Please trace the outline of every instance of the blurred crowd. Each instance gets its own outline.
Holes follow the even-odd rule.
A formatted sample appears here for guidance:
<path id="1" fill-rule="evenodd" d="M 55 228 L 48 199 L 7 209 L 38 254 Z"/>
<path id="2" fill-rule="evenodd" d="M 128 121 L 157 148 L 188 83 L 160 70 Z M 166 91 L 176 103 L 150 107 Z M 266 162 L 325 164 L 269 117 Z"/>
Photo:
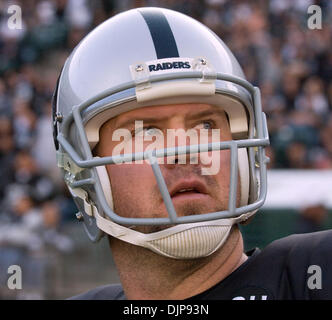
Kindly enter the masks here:
<path id="1" fill-rule="evenodd" d="M 241 1 L 208 0 L 206 8 L 202 12 L 201 20 L 215 31 L 229 46 L 241 64 L 249 81 L 260 87 L 262 94 L 262 105 L 267 117 L 271 143 L 268 153 L 271 159 L 270 168 L 316 169 L 332 169 L 332 163 L 332 47 L 331 43 L 332 35 L 332 1 L 293 0 Z M 309 16 L 307 12 L 308 7 L 313 4 L 320 5 L 322 12 L 322 30 L 309 29 L 307 23 Z"/>
<path id="2" fill-rule="evenodd" d="M 271 168 L 320 169 L 332 169 L 332 5 L 332 1 L 294 0 L 150 0 L 1 0 L 0 7 L 0 244 L 19 246 L 24 250 L 33 251 L 50 245 L 61 251 L 67 252 L 72 249 L 72 244 L 61 232 L 61 225 L 74 217 L 75 208 L 61 180 L 56 166 L 51 127 L 51 97 L 60 69 L 69 53 L 91 29 L 116 13 L 138 6 L 159 6 L 173 9 L 187 14 L 201 21 L 215 31 L 231 49 L 241 64 L 248 80 L 261 88 L 263 108 L 267 115 L 271 144 L 268 150 Z M 307 25 L 308 16 L 307 9 L 312 4 L 318 4 L 322 10 L 322 30 L 310 30 Z M 14 4 L 20 6 L 22 13 L 22 28 L 14 31 L 8 27 L 8 7 Z"/>

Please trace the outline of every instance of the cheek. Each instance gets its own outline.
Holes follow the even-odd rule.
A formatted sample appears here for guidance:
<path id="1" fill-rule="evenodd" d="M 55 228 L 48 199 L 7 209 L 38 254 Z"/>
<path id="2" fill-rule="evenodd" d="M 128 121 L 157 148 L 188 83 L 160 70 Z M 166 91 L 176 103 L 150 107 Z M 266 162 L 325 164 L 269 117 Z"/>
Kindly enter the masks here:
<path id="1" fill-rule="evenodd" d="M 130 217 L 150 217 L 151 213 L 155 210 L 160 203 L 158 197 L 159 193 L 151 166 L 147 164 L 122 164 L 120 165 L 108 165 L 107 169 L 111 184 L 115 212 L 121 216 Z"/>
<path id="2" fill-rule="evenodd" d="M 154 176 L 150 165 L 146 164 L 121 164 L 117 165 L 107 165 L 107 171 L 111 182 L 112 190 L 117 191 L 117 193 L 130 193 L 134 196 L 141 193 L 144 189 L 150 187 L 154 185 Z"/>
<path id="3" fill-rule="evenodd" d="M 230 174 L 231 166 L 231 158 L 230 151 L 228 150 L 223 150 L 217 155 L 218 152 L 214 152 L 216 153 L 215 157 L 216 159 L 213 158 L 215 162 L 220 164 L 220 168 L 216 174 L 216 176 L 219 182 L 223 187 L 224 188 L 228 189 L 229 185 Z"/>
<path id="4" fill-rule="evenodd" d="M 230 151 L 228 150 L 224 150 L 220 151 L 216 151 L 201 153 L 200 158 L 200 162 L 202 166 L 202 175 L 206 175 L 218 177 L 218 178 L 222 177 L 223 182 L 227 177 L 228 177 L 230 169 Z"/>

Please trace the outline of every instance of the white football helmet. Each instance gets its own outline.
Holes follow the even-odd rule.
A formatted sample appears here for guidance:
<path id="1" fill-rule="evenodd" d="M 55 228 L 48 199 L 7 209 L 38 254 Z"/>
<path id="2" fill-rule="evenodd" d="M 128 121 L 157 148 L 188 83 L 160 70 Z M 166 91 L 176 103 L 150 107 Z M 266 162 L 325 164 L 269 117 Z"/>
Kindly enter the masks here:
<path id="1" fill-rule="evenodd" d="M 217 250 L 226 240 L 232 225 L 246 220 L 264 204 L 267 189 L 265 148 L 269 143 L 266 121 L 261 105 L 260 91 L 246 80 L 239 64 L 225 44 L 208 28 L 186 15 L 166 9 L 149 7 L 130 10 L 119 14 L 109 19 L 90 32 L 78 45 L 67 60 L 60 75 L 54 95 L 53 104 L 54 138 L 57 151 L 57 162 L 63 173 L 64 179 L 79 210 L 77 217 L 82 221 L 91 240 L 96 242 L 105 233 L 130 243 L 148 248 L 164 256 L 181 259 L 206 256 Z M 127 111 L 148 106 L 180 103 L 205 103 L 222 108 L 227 114 L 233 140 L 197 145 L 196 152 L 229 149 L 231 153 L 231 162 L 229 204 L 227 210 L 179 217 L 176 213 L 156 158 L 189 153 L 189 148 L 182 147 L 98 158 L 93 156 L 92 150 L 99 141 L 99 128 L 109 119 Z M 154 218 L 129 218 L 118 215 L 114 210 L 111 184 L 105 165 L 134 160 L 149 159 L 168 212 L 168 217 Z M 128 227 L 135 225 L 170 225 L 174 226 L 158 232 L 146 234 L 135 231 Z M 240 207 L 236 204 L 238 180 L 241 188 Z"/>

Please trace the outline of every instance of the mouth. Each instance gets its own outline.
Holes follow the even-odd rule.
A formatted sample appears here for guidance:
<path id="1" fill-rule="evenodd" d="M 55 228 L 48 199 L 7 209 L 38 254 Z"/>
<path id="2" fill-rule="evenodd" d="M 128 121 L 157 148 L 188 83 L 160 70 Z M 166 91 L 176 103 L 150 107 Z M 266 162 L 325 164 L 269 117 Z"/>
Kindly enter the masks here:
<path id="1" fill-rule="evenodd" d="M 192 200 L 201 198 L 207 195 L 207 189 L 204 184 L 197 180 L 188 180 L 186 181 L 181 181 L 174 186 L 171 190 L 170 193 L 171 197 L 173 200 L 178 199 L 183 199 Z"/>

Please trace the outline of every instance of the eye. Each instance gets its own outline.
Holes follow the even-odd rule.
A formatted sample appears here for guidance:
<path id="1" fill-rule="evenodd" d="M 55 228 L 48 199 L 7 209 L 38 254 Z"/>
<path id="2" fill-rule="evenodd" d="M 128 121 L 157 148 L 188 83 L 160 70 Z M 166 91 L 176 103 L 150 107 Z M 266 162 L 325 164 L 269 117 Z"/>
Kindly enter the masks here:
<path id="1" fill-rule="evenodd" d="M 203 128 L 206 129 L 212 129 L 213 127 L 212 123 L 209 121 L 204 121 L 203 124 Z"/>
<path id="2" fill-rule="evenodd" d="M 152 126 L 147 127 L 143 128 L 143 132 L 144 136 L 152 136 L 157 134 L 161 131 L 157 128 Z"/>
<path id="3" fill-rule="evenodd" d="M 205 120 L 203 121 L 197 125 L 196 126 L 195 128 L 198 129 L 203 129 L 210 130 L 214 128 L 215 126 L 214 127 L 214 122 L 211 120 Z"/>
<path id="4" fill-rule="evenodd" d="M 132 131 L 132 136 L 136 136 L 136 135 L 140 134 L 144 136 L 154 136 L 160 133 L 161 131 L 161 130 L 155 127 L 151 126 L 147 126 L 147 127 L 140 128 L 136 130 Z"/>

